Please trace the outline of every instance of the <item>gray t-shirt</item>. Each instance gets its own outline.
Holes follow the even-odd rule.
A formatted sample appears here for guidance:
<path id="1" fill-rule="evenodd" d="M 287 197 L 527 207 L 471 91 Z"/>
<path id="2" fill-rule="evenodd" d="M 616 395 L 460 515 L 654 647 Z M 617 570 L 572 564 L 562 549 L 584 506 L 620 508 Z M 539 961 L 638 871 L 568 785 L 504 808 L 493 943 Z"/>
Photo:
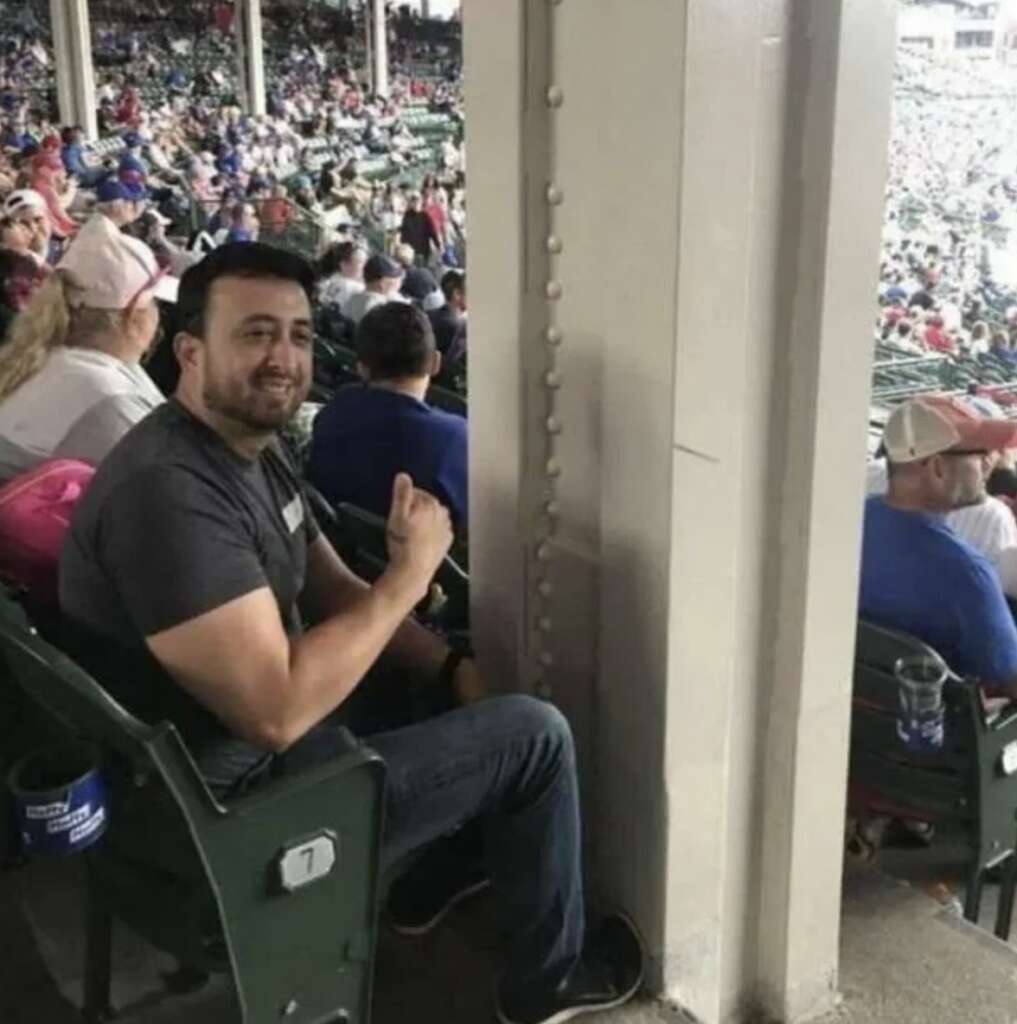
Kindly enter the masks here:
<path id="1" fill-rule="evenodd" d="M 174 682 L 150 653 L 143 640 L 267 585 L 275 597 L 285 629 L 293 636 L 302 630 L 298 601 L 305 582 L 307 547 L 319 534 L 297 477 L 282 449 L 273 443 L 254 461 L 241 458 L 213 431 L 171 400 L 132 430 L 102 464 L 75 511 L 60 559 L 60 604 L 70 624 L 68 641 L 74 653 L 115 697 L 146 721 L 168 718 L 177 725 L 210 783 L 224 789 L 264 760 L 264 754 L 228 735 L 224 726 Z"/>
<path id="2" fill-rule="evenodd" d="M 128 364 L 113 356 L 96 350 L 71 347 L 53 351 L 40 371 L 0 404 L 0 484 L 52 457 L 72 458 L 98 464 L 129 429 L 163 403 L 164 398 L 140 364 Z"/>

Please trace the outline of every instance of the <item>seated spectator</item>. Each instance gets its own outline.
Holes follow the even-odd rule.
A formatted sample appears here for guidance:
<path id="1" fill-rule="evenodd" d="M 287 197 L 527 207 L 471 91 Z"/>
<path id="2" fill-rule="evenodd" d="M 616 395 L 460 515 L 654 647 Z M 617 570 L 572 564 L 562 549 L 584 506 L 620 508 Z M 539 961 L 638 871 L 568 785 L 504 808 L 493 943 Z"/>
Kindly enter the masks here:
<path id="1" fill-rule="evenodd" d="M 465 528 L 468 514 L 467 485 L 467 424 L 465 418 L 427 406 L 425 399 L 432 377 L 437 375 L 442 364 L 427 317 L 408 303 L 388 303 L 371 310 L 359 323 L 355 338 L 358 361 L 366 386 L 356 384 L 340 389 L 315 418 L 307 477 L 331 503 L 348 502 L 383 516 L 387 513 L 393 480 L 399 472 L 409 473 L 418 486 L 438 497 L 449 508 L 456 528 Z"/>
<path id="2" fill-rule="evenodd" d="M 978 500 L 945 514 L 945 522 L 961 538 L 981 554 L 999 570 L 1004 552 L 1017 552 L 1017 521 L 1007 504 L 989 492 L 982 495 Z M 884 495 L 888 488 L 888 467 L 885 459 L 876 459 L 869 463 L 867 469 L 867 495 Z M 970 398 L 961 400 L 966 407 L 977 414 L 982 413 Z M 994 466 L 996 453 L 990 453 L 989 466 Z M 1017 584 L 1011 595 L 1017 600 Z M 1008 587 L 1003 586 L 1007 593 L 1012 593 Z"/>
<path id="3" fill-rule="evenodd" d="M 294 202 L 315 217 L 322 217 L 326 211 L 318 199 L 316 195 L 313 183 L 310 177 L 306 175 L 301 175 L 292 180 Z"/>
<path id="4" fill-rule="evenodd" d="M 449 270 L 442 277 L 441 288 L 445 301 L 441 307 L 429 313 L 438 351 L 441 353 L 444 369 L 448 374 L 465 359 L 467 350 L 466 281 L 465 273 L 457 270 Z"/>
<path id="5" fill-rule="evenodd" d="M 344 241 L 332 245 L 326 250 L 319 263 L 318 301 L 324 305 L 333 305 L 342 310 L 352 297 L 364 291 L 364 270 L 367 258 L 366 250 L 360 245 L 351 241 Z"/>
<path id="6" fill-rule="evenodd" d="M 943 519 L 947 513 L 983 500 L 990 453 L 1017 445 L 1017 424 L 1007 421 L 982 419 L 952 399 L 927 398 L 908 402 L 895 409 L 885 427 L 884 442 L 888 457 L 889 485 L 888 495 L 868 498 L 865 511 L 859 614 L 876 624 L 910 633 L 937 649 L 955 672 L 977 678 L 990 687 L 1017 698 L 1017 632 L 997 574 L 991 563 L 957 535 Z"/>
<path id="7" fill-rule="evenodd" d="M 225 239 L 225 243 L 252 242 L 257 240 L 260 228 L 260 224 L 254 204 L 241 202 L 235 205 L 231 212 L 231 223 Z"/>
<path id="8" fill-rule="evenodd" d="M 83 131 L 79 126 L 65 128 L 62 133 L 61 159 L 67 173 L 76 179 L 83 188 L 94 188 L 107 174 L 106 169 L 100 166 L 91 166 L 86 156 Z"/>
<path id="9" fill-rule="evenodd" d="M 52 245 L 52 230 L 45 199 L 32 189 L 21 189 L 8 195 L 4 204 L 4 213 L 27 228 L 29 235 L 29 249 L 34 259 L 41 264 L 46 263 L 50 260 Z"/>
<path id="10" fill-rule="evenodd" d="M 57 148 L 50 146 L 42 151 L 33 158 L 29 187 L 43 198 L 55 234 L 67 240 L 74 235 L 79 225 L 67 212 L 75 197 L 76 187 L 73 182 L 68 181 L 58 150 L 59 142 L 53 137 L 48 137 L 47 142 L 53 139 Z"/>
<path id="11" fill-rule="evenodd" d="M 428 268 L 415 266 L 415 253 L 412 247 L 406 244 L 397 245 L 393 255 L 405 270 L 400 294 L 426 312 L 436 309 L 443 303 L 442 295 L 434 276 Z"/>
<path id="12" fill-rule="evenodd" d="M 390 258 L 382 254 L 375 254 L 365 262 L 363 274 L 365 289 L 349 298 L 342 310 L 343 314 L 356 325 L 370 310 L 387 302 L 400 300 L 399 290 L 403 277 L 402 267 Z"/>
<path id="13" fill-rule="evenodd" d="M 121 233 L 107 217 L 95 216 L 84 226 L 56 271 L 37 291 L 23 313 L 12 323 L 7 344 L 0 351 L 0 484 L 54 456 L 99 463 L 129 428 L 162 402 L 162 396 L 140 365 L 155 336 L 160 318 L 155 298 L 173 299 L 176 281 L 162 275 L 149 249 Z"/>
<path id="14" fill-rule="evenodd" d="M 492 697 L 423 721 L 408 713 L 410 691 L 441 691 L 445 680 L 476 677 L 476 668 L 410 619 L 453 539 L 442 505 L 403 475 L 396 480 L 388 523 L 389 565 L 373 586 L 351 574 L 319 530 L 275 435 L 307 396 L 311 380 L 313 271 L 303 260 L 264 244 L 222 246 L 183 277 L 178 310 L 184 327 L 175 340 L 182 373 L 176 396 L 132 431 L 104 462 L 78 505 L 61 555 L 60 605 L 72 628 L 93 640 L 79 655 L 88 666 L 113 658 L 121 669 L 102 678 L 131 680 L 116 695 L 142 716 L 174 720 L 209 785 L 227 802 L 275 775 L 309 770 L 337 754 L 336 716 L 369 740 L 388 765 L 382 869 L 474 820 L 484 823 L 486 867 L 503 913 L 510 962 L 497 988 L 498 1017 L 505 1024 L 549 1024 L 627 1001 L 643 976 L 638 939 L 620 918 L 592 931 L 584 948 L 584 900 L 580 861 L 580 814 L 574 750 L 568 725 L 557 709 L 524 696 Z M 448 873 L 442 885 L 420 890 L 413 927 L 426 932 L 478 879 Z M 380 662 L 408 696 L 395 702 L 371 670 Z M 396 927 L 410 923 L 389 906 Z"/>
<path id="15" fill-rule="evenodd" d="M 4 245 L 4 239 L 10 239 L 11 229 L 5 230 L 3 221 L 0 221 L 0 342 L 6 339 L 8 329 L 14 318 L 26 308 L 35 292 L 46 279 L 51 269 L 47 265 L 38 263 L 29 253 L 27 249 L 17 250 Z M 27 238 L 27 232 L 23 232 L 21 237 Z M 5 218 L 8 224 L 14 223 Z"/>
<path id="16" fill-rule="evenodd" d="M 103 216 L 118 228 L 123 228 L 137 221 L 145 211 L 148 199 L 148 192 L 142 187 L 130 187 L 117 179 L 110 177 L 101 182 L 96 191 L 97 200 L 92 220 L 98 215 Z"/>
<path id="17" fill-rule="evenodd" d="M 263 226 L 270 234 L 277 235 L 283 234 L 296 217 L 295 209 L 288 199 L 286 185 L 276 181 L 270 188 L 270 196 L 261 203 L 261 212 L 260 219 Z"/>

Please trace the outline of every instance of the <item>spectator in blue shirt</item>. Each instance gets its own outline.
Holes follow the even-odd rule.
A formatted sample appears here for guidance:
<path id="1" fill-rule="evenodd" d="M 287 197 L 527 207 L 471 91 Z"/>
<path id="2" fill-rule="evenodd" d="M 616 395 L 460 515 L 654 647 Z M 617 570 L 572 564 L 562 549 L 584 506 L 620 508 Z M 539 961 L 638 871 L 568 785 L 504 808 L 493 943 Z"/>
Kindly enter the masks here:
<path id="1" fill-rule="evenodd" d="M 996 451 L 1017 446 L 1017 423 L 983 419 L 954 399 L 929 396 L 898 406 L 887 422 L 883 439 L 888 455 L 889 487 L 885 497 L 871 497 L 866 504 L 861 572 L 860 615 L 871 622 L 913 635 L 937 649 L 956 673 L 978 679 L 991 689 L 1017 698 L 1017 631 L 994 566 L 961 538 L 945 522 L 946 513 L 984 500 L 985 482 Z"/>
<path id="2" fill-rule="evenodd" d="M 108 171 L 103 166 L 90 166 L 87 161 L 83 143 L 83 132 L 79 126 L 65 128 L 62 134 L 62 144 L 61 156 L 64 167 L 68 174 L 74 176 L 84 188 L 94 188 L 108 175 Z"/>
<path id="3" fill-rule="evenodd" d="M 390 302 L 370 310 L 358 324 L 355 340 L 360 370 L 367 383 L 351 385 L 338 391 L 315 420 L 308 472 L 309 481 L 332 503 L 348 502 L 380 515 L 387 515 L 395 475 L 408 472 L 419 488 L 431 493 L 448 507 L 456 527 L 464 530 L 467 519 L 467 424 L 464 418 L 428 406 L 424 400 L 432 377 L 440 371 L 441 361 L 427 316 L 408 303 Z"/>
<path id="4" fill-rule="evenodd" d="M 118 174 L 122 175 L 125 172 L 135 172 L 147 178 L 149 172 L 148 165 L 141 155 L 144 142 L 143 138 L 136 132 L 130 131 L 122 137 L 126 148 L 122 153 L 119 161 Z"/>
<path id="5" fill-rule="evenodd" d="M 229 243 L 236 242 L 250 242 L 257 241 L 260 228 L 260 224 L 255 207 L 251 203 L 240 202 L 233 207 L 231 213 L 231 223 L 225 241 Z"/>

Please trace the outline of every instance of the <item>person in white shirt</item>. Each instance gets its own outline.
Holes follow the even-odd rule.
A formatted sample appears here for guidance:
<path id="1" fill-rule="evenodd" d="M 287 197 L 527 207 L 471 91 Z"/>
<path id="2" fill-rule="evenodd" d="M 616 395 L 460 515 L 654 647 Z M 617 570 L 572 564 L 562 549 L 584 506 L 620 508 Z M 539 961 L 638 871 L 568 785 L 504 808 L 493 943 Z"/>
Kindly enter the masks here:
<path id="1" fill-rule="evenodd" d="M 155 299 L 175 300 L 177 281 L 161 272 L 148 246 L 121 233 L 110 218 L 97 214 L 84 225 L 53 274 L 37 291 L 26 309 L 13 321 L 8 342 L 0 353 L 0 484 L 55 456 L 98 463 L 135 423 L 162 402 L 162 395 L 140 365 L 155 337 L 160 319 Z"/>
<path id="2" fill-rule="evenodd" d="M 365 290 L 352 296 L 342 309 L 342 313 L 356 324 L 374 307 L 393 301 L 405 301 L 399 293 L 405 272 L 400 264 L 384 254 L 377 254 L 370 257 L 364 265 Z"/>
<path id="3" fill-rule="evenodd" d="M 344 241 L 332 245 L 326 250 L 320 261 L 319 268 L 320 278 L 318 286 L 318 299 L 324 305 L 334 305 L 342 309 L 353 296 L 366 290 L 363 277 L 367 254 L 363 247 L 351 241 Z"/>

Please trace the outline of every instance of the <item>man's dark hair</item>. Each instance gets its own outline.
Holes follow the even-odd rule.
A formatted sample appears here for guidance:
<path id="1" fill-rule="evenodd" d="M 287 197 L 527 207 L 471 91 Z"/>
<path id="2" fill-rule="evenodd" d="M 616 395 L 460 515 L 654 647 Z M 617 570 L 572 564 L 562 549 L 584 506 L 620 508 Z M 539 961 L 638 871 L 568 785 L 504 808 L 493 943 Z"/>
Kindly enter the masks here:
<path id="1" fill-rule="evenodd" d="M 318 266 L 318 273 L 323 279 L 331 276 L 339 271 L 343 263 L 347 262 L 360 247 L 357 243 L 350 241 L 331 244 L 320 259 Z"/>
<path id="2" fill-rule="evenodd" d="M 466 276 L 464 272 L 454 269 L 450 269 L 441 277 L 441 289 L 447 301 L 450 301 L 453 295 L 457 291 L 465 291 L 466 285 Z"/>
<path id="3" fill-rule="evenodd" d="M 226 243 L 212 251 L 202 261 L 188 269 L 181 278 L 177 302 L 177 316 L 180 329 L 198 337 L 203 337 L 211 287 L 218 279 L 228 277 L 255 278 L 268 278 L 297 282 L 313 305 L 315 276 L 311 265 L 299 255 L 259 242 Z"/>
<path id="4" fill-rule="evenodd" d="M 428 375 L 431 371 L 434 353 L 436 349 L 434 334 L 428 317 L 413 305 L 403 302 L 389 302 L 371 309 L 359 323 L 355 335 L 355 346 L 358 359 L 367 371 L 371 380 L 390 380 Z"/>

